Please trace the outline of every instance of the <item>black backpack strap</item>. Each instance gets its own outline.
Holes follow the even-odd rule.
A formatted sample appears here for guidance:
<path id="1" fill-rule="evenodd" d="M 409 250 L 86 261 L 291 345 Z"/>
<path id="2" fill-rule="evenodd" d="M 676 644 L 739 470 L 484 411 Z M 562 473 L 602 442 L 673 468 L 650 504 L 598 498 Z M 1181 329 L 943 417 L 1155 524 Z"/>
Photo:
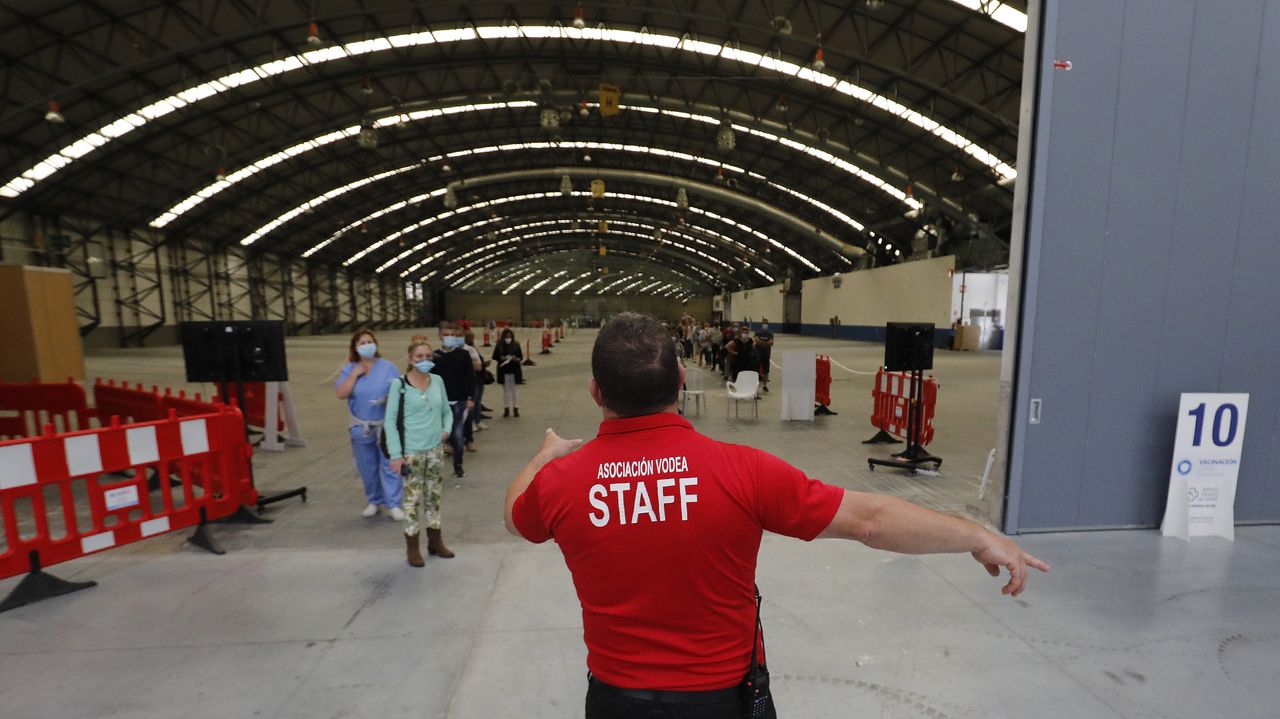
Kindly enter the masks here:
<path id="1" fill-rule="evenodd" d="M 401 376 L 400 391 L 400 399 L 397 412 L 396 427 L 399 434 L 402 453 L 406 451 L 404 427 L 405 402 L 404 397 L 408 383 L 407 374 Z"/>

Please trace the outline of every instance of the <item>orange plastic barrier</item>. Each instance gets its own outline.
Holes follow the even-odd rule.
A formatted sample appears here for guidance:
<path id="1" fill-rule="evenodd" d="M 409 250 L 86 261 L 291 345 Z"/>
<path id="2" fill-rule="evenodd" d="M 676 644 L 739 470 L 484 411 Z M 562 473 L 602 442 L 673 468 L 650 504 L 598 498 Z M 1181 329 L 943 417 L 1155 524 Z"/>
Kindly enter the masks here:
<path id="1" fill-rule="evenodd" d="M 877 372 L 872 392 L 873 404 L 872 425 L 885 433 L 906 439 L 908 429 L 908 422 L 911 397 L 910 374 L 901 372 L 888 372 L 882 369 Z M 922 425 L 918 441 L 922 446 L 930 443 L 934 435 L 934 423 L 938 386 L 935 378 L 930 377 L 924 380 L 921 393 L 922 410 L 921 415 Z"/>
<path id="2" fill-rule="evenodd" d="M 815 402 L 820 405 L 827 407 L 831 406 L 830 388 L 832 379 L 831 370 L 831 361 L 829 357 L 818 355 L 816 359 L 816 373 Z"/>
<path id="3" fill-rule="evenodd" d="M 265 416 L 266 412 L 266 383 L 258 382 L 243 382 L 243 388 L 244 398 L 243 407 L 248 423 L 252 427 L 265 428 L 266 422 Z M 229 403 L 240 403 L 235 383 L 228 383 L 225 392 Z M 277 412 L 278 422 L 278 430 L 282 432 L 285 428 L 285 413 L 282 408 Z M 222 383 L 214 383 L 218 386 L 220 395 L 224 392 Z M 275 402 L 280 403 L 283 399 L 282 394 L 278 393 Z"/>
<path id="4" fill-rule="evenodd" d="M 552 344 L 552 332 L 548 329 L 544 329 L 542 333 L 542 349 L 541 353 L 544 354 L 550 353 L 550 348 Z"/>
<path id="5" fill-rule="evenodd" d="M 104 424 L 112 417 L 117 417 L 124 422 L 143 422 L 161 419 L 167 416 L 158 390 L 155 386 L 148 392 L 140 383 L 129 389 L 127 383 L 115 384 L 114 380 L 108 380 L 105 384 L 101 378 L 96 378 L 93 390 L 96 417 Z"/>
<path id="6" fill-rule="evenodd" d="M 51 424 L 60 431 L 67 431 L 87 429 L 91 427 L 90 421 L 97 416 L 87 405 L 85 390 L 70 377 L 66 383 L 0 383 L 0 438 L 14 438 L 34 436 L 47 424 Z"/>
<path id="7" fill-rule="evenodd" d="M 490 336 L 490 331 L 486 328 L 483 333 L 483 347 L 491 347 Z"/>
<path id="8" fill-rule="evenodd" d="M 5 550 L 0 556 L 0 577 L 13 576 L 202 522 L 231 515 L 242 505 L 258 502 L 250 477 L 250 454 L 240 413 L 234 408 L 219 405 L 213 413 L 181 418 L 173 411 L 165 419 L 126 425 L 117 420 L 99 429 L 59 433 L 49 424 L 41 436 L 0 442 L 0 517 L 3 523 Z M 181 479 L 180 490 L 149 494 L 146 477 L 152 473 Z M 110 476 L 132 469 L 132 477 Z"/>

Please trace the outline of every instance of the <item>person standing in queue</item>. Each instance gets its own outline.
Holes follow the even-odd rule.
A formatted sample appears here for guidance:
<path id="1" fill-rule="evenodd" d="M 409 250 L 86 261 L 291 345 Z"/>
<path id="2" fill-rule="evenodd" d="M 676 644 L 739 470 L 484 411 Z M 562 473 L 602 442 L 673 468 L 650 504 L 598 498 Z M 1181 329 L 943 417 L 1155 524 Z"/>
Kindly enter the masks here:
<path id="1" fill-rule="evenodd" d="M 581 604 L 588 665 L 586 719 L 625 719 L 657 716 L 720 719 L 744 717 L 744 708 L 759 711 L 749 716 L 777 717 L 758 669 L 764 646 L 758 640 L 758 594 L 754 590 L 757 556 L 764 530 L 802 539 L 833 538 L 856 540 L 874 548 L 910 554 L 968 552 L 994 577 L 1005 567 L 1011 574 L 1001 593 L 1017 597 L 1026 586 L 1029 568 L 1050 568 L 1009 540 L 970 521 L 929 510 L 897 498 L 842 489 L 811 478 L 778 457 L 750 447 L 718 442 L 698 433 L 677 411 L 677 393 L 685 378 L 668 335 L 649 317 L 625 312 L 600 329 L 592 354 L 592 376 L 587 389 L 604 416 L 596 438 L 584 445 L 580 439 L 564 439 L 548 428 L 541 447 L 507 489 L 504 518 L 508 531 L 536 544 L 553 538 L 562 551 Z"/>
<path id="2" fill-rule="evenodd" d="M 476 377 L 472 357 L 463 347 L 465 341 L 460 328 L 452 322 L 441 322 L 439 331 L 443 347 L 435 351 L 435 374 L 442 378 L 453 415 L 452 431 L 449 440 L 452 452 L 454 475 L 460 478 L 464 476 L 463 459 L 465 444 L 469 442 L 468 417 L 474 406 L 472 398 Z"/>
<path id="3" fill-rule="evenodd" d="M 503 387 L 504 418 L 509 417 L 514 411 L 514 417 L 519 418 L 519 403 L 516 390 L 516 384 L 522 383 L 522 369 L 523 353 L 510 327 L 505 327 L 495 345 L 492 359 L 496 367 L 496 379 Z"/>
<path id="4" fill-rule="evenodd" d="M 464 347 L 471 356 L 474 370 L 476 374 L 473 397 L 474 410 L 470 415 L 472 435 L 468 440 L 467 451 L 474 451 L 474 432 L 481 431 L 489 428 L 481 421 L 486 418 L 483 414 L 484 374 L 486 362 L 483 358 L 475 343 L 475 333 L 471 330 L 465 330 L 464 335 Z"/>
<path id="5" fill-rule="evenodd" d="M 443 544 L 440 513 L 442 485 L 442 442 L 449 437 L 454 420 L 441 378 L 430 373 L 434 367 L 432 348 L 423 338 L 415 338 L 408 347 L 409 365 L 405 375 L 391 381 L 387 399 L 386 445 L 392 469 L 404 479 L 403 517 L 407 556 L 409 566 L 420 567 L 425 566 L 420 547 L 420 529 L 426 525 L 429 555 L 451 558 L 456 555 Z M 403 422 L 399 421 L 403 404 Z"/>
<path id="6" fill-rule="evenodd" d="M 379 434 L 384 430 L 383 425 L 390 382 L 400 374 L 394 363 L 381 358 L 374 334 L 365 328 L 355 332 L 350 340 L 348 362 L 342 369 L 335 386 L 337 398 L 347 400 L 350 416 L 349 431 L 356 468 L 363 482 L 368 505 L 360 513 L 367 518 L 373 517 L 381 507 L 387 508 L 392 519 L 399 521 L 404 519 L 400 508 L 402 497 L 402 484 L 399 474 L 393 471 L 386 457 L 382 455 L 378 445 Z"/>
<path id="7" fill-rule="evenodd" d="M 754 341 L 755 361 L 759 368 L 762 390 L 767 393 L 769 389 L 769 377 L 771 357 L 771 353 L 774 343 L 774 336 L 769 327 L 767 318 L 762 318 L 761 327 L 755 332 Z"/>
<path id="8" fill-rule="evenodd" d="M 729 361 L 729 381 L 736 381 L 740 371 L 757 371 L 757 364 L 753 343 L 750 336 L 750 327 L 744 324 L 736 328 L 736 336 L 728 343 Z"/>

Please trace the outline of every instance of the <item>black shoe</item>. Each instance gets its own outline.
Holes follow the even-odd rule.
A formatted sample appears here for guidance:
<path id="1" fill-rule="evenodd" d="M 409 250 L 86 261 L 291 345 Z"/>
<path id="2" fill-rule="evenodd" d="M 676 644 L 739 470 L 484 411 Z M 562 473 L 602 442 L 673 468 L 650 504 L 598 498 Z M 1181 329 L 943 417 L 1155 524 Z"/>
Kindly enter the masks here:
<path id="1" fill-rule="evenodd" d="M 520 417 L 519 408 L 517 407 L 513 409 L 513 415 L 516 419 Z"/>
<path id="2" fill-rule="evenodd" d="M 492 419 L 492 416 L 483 414 L 479 415 L 479 421 L 489 420 Z"/>
<path id="3" fill-rule="evenodd" d="M 456 478 L 460 478 L 464 477 L 464 471 L 462 465 L 455 465 L 454 470 L 454 475 Z"/>
<path id="4" fill-rule="evenodd" d="M 481 404 L 480 408 L 481 412 L 489 412 L 493 411 L 492 409 L 488 407 Z"/>
<path id="5" fill-rule="evenodd" d="M 503 417 L 507 419 L 510 415 L 510 408 L 504 408 Z"/>

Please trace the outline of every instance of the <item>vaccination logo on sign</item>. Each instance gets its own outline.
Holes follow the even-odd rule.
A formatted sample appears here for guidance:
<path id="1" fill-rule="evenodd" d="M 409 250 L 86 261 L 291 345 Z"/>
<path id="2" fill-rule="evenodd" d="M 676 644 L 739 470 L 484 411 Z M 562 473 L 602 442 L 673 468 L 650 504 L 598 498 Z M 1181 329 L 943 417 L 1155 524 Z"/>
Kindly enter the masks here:
<path id="1" fill-rule="evenodd" d="M 1248 406 L 1248 394 L 1187 393 L 1181 397 L 1167 504 L 1161 530 L 1163 535 L 1188 539 L 1193 536 L 1218 536 L 1234 540 L 1234 502 Z"/>

